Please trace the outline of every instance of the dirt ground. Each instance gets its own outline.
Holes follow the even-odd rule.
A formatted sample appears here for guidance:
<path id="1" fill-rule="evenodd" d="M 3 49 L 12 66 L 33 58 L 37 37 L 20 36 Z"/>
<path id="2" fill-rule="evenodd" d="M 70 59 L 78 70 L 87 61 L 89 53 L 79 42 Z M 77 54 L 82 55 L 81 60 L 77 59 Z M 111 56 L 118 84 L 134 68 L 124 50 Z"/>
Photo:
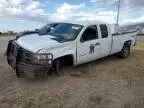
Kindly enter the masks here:
<path id="1" fill-rule="evenodd" d="M 129 58 L 125 59 L 120 59 L 115 56 L 112 56 L 76 67 L 71 67 L 63 69 L 63 75 L 59 77 L 53 75 L 49 76 L 47 80 L 36 80 L 31 78 L 23 79 L 17 79 L 14 71 L 8 66 L 4 57 L 3 56 L 4 51 L 6 47 L 7 42 L 9 38 L 4 38 L 0 37 L 0 48 L 1 46 L 0 53 L 0 108 L 144 108 L 144 41 L 139 43 L 133 50 Z"/>

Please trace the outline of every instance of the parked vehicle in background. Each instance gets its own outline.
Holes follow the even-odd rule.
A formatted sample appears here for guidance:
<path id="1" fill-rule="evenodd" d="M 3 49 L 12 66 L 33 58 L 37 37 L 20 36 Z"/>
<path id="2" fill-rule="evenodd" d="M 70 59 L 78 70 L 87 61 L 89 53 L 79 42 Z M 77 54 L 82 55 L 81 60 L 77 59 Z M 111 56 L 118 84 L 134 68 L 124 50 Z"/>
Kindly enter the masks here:
<path id="1" fill-rule="evenodd" d="M 41 36 L 39 33 L 34 34 L 30 34 L 27 36 L 21 37 L 16 40 L 11 40 L 8 45 L 7 52 L 7 58 L 8 64 L 16 70 L 16 73 L 17 77 L 22 77 L 24 76 L 26 72 L 32 72 L 35 77 L 40 76 L 44 77 L 47 76 L 47 71 L 53 69 L 59 76 L 60 72 L 59 70 L 62 65 L 67 64 L 75 66 L 101 58 L 107 56 L 114 54 L 118 54 L 121 58 L 126 58 L 129 56 L 131 48 L 135 45 L 137 32 L 136 31 L 125 33 L 121 33 L 111 34 L 111 31 L 109 25 L 102 22 L 78 22 L 71 21 L 67 22 L 62 22 L 57 25 L 54 29 L 47 33 Z"/>

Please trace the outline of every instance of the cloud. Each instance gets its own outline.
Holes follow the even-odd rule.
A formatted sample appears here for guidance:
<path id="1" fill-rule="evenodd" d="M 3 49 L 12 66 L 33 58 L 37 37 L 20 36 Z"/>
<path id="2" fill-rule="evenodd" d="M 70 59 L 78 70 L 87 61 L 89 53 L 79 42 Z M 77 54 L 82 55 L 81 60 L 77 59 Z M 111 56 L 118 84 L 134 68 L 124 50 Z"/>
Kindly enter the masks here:
<path id="1" fill-rule="evenodd" d="M 134 23 L 137 22 L 144 22 L 144 14 L 141 13 L 144 13 L 144 6 L 143 8 L 144 4 L 144 0 L 120 0 L 120 22 L 119 20 L 120 24 Z M 98 5 L 100 4 L 104 7 L 106 4 L 111 6 L 112 4 L 114 8 L 115 6 L 115 9 L 117 9 L 118 3 L 119 0 L 90 0 L 90 2 L 91 2 Z M 115 5 L 113 5 L 114 3 Z"/>
<path id="2" fill-rule="evenodd" d="M 85 6 L 85 3 L 83 3 L 76 5 L 71 5 L 67 3 L 63 3 L 60 7 L 58 7 L 56 12 L 54 13 L 48 14 L 50 13 L 45 12 L 45 9 L 40 6 L 44 5 L 42 4 L 38 1 L 32 0 L 26 0 L 28 1 L 22 0 L 0 0 L 0 17 L 17 19 L 22 20 L 28 20 L 40 22 L 45 22 L 55 20 L 64 20 L 69 18 L 76 12 L 81 8 Z"/>
<path id="3" fill-rule="evenodd" d="M 120 0 L 122 6 L 123 7 L 128 7 L 126 6 L 131 7 L 139 7 L 140 8 L 144 6 L 144 0 Z M 104 3 L 110 4 L 114 4 L 118 2 L 119 0 L 90 0 L 90 2 L 95 3 L 99 3 L 106 4 Z"/>
<path id="4" fill-rule="evenodd" d="M 36 20 L 46 19 L 46 15 L 47 15 L 44 10 L 44 8 L 43 10 L 40 6 L 40 3 L 38 1 L 30 0 L 28 0 L 25 4 L 25 1 L 23 0 L 1 0 L 0 3 L 0 17 L 12 18 L 16 19 L 27 20 L 33 20 L 34 22 L 34 20 L 38 21 Z"/>
<path id="5" fill-rule="evenodd" d="M 114 4 L 119 0 L 89 0 L 93 3 L 104 3 L 102 4 L 106 3 L 110 4 Z"/>
<path id="6" fill-rule="evenodd" d="M 77 5 L 71 5 L 67 3 L 62 4 L 57 10 L 57 13 L 62 14 L 67 14 L 72 13 L 77 10 L 85 6 L 85 3 L 84 3 Z"/>
<path id="7" fill-rule="evenodd" d="M 58 7 L 56 12 L 54 13 L 50 13 L 52 14 L 45 12 L 45 9 L 40 6 L 44 5 L 42 4 L 38 1 L 31 0 L 27 0 L 25 3 L 25 0 L 0 0 L 0 17 L 12 19 L 25 20 L 35 21 L 40 22 L 46 22 L 56 20 L 54 21 L 58 20 L 62 20 L 69 19 L 73 14 L 74 16 L 74 12 L 79 11 L 77 10 L 85 6 L 85 3 L 80 4 L 76 5 L 71 5 L 67 3 L 62 4 L 60 7 Z"/>
<path id="8" fill-rule="evenodd" d="M 22 1 L 23 0 L 9 0 L 10 4 L 12 4 L 14 6 L 18 6 Z"/>
<path id="9" fill-rule="evenodd" d="M 98 11 L 98 12 L 94 10 L 92 11 L 78 11 L 81 10 L 85 5 L 85 3 L 80 4 L 76 5 L 71 5 L 67 3 L 62 4 L 58 9 L 57 7 L 57 12 L 51 16 L 54 16 L 51 19 L 59 18 L 57 20 L 61 21 L 62 20 L 85 20 L 92 21 L 97 20 L 106 22 L 111 23 L 115 23 L 116 13 L 112 11 Z"/>
<path id="10" fill-rule="evenodd" d="M 124 1 L 121 0 L 122 4 L 126 6 L 128 6 L 134 8 L 136 7 L 141 8 L 144 6 L 144 0 L 122 0 Z"/>
<path id="11" fill-rule="evenodd" d="M 76 14 L 76 15 L 71 18 L 73 19 L 82 20 L 87 21 L 85 20 L 90 21 L 102 21 L 107 23 L 111 23 L 109 24 L 114 23 L 115 23 L 116 13 L 112 11 L 103 11 L 97 12 L 94 11 L 92 12 L 93 11 L 89 12 L 82 11 L 84 12 L 80 12 Z"/>
<path id="12" fill-rule="evenodd" d="M 0 17 L 4 18 L 8 18 L 13 19 L 33 21 L 40 22 L 58 21 L 67 20 L 75 20 L 73 19 L 80 20 L 88 20 L 92 21 L 97 20 L 103 21 L 109 23 L 116 23 L 116 15 L 117 13 L 113 10 L 106 10 L 108 9 L 103 10 L 99 10 L 99 8 L 95 8 L 97 9 L 91 11 L 83 10 L 86 6 L 86 4 L 84 3 L 79 4 L 75 5 L 72 5 L 68 3 L 64 3 L 60 5 L 57 9 L 55 13 L 47 13 L 43 7 L 41 6 L 45 4 L 42 4 L 41 2 L 34 0 L 0 0 Z M 122 13 L 121 12 L 120 24 L 130 23 L 139 22 L 144 22 L 144 17 L 143 15 L 139 15 L 141 16 L 137 18 L 130 18 L 126 17 L 128 16 L 127 14 L 125 15 Z M 144 1 L 142 0 L 137 0 L 137 2 L 134 1 L 136 0 L 124 0 L 120 3 L 132 6 L 135 6 L 142 5 Z M 118 0 L 89 0 L 93 3 L 104 3 L 113 4 Z M 143 7 L 138 7 L 141 8 Z M 137 3 L 138 2 L 140 3 Z"/>
<path id="13" fill-rule="evenodd" d="M 66 20 L 70 19 L 75 15 L 78 13 L 79 9 L 83 8 L 85 5 L 85 3 L 83 3 L 76 5 L 72 5 L 67 3 L 63 3 L 60 7 L 57 8 L 57 12 L 52 15 L 54 17 L 56 17 L 51 19 L 53 19 L 57 18 L 58 17 L 57 21 L 58 20 Z"/>
<path id="14" fill-rule="evenodd" d="M 67 3 L 62 4 L 58 9 L 57 7 L 57 12 L 50 16 L 53 16 L 50 19 L 52 20 L 53 19 L 61 21 L 64 20 L 85 20 L 92 21 L 97 20 L 106 22 L 111 23 L 115 23 L 115 19 L 116 13 L 112 11 L 94 11 L 96 10 L 90 11 L 82 11 L 82 9 L 85 5 L 85 3 L 80 4 L 76 5 L 72 5 Z"/>

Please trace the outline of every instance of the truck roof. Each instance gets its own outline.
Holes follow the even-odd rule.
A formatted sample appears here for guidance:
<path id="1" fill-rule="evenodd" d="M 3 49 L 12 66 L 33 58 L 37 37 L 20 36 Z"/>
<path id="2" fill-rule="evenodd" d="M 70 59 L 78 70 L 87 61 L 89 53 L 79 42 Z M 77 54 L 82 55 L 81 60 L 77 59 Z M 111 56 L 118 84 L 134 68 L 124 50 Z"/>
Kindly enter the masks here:
<path id="1" fill-rule="evenodd" d="M 86 25 L 92 25 L 95 24 L 93 25 L 98 24 L 108 24 L 106 22 L 98 21 L 80 21 L 70 20 L 68 21 L 62 21 L 65 23 L 69 23 L 81 25 L 85 26 Z"/>

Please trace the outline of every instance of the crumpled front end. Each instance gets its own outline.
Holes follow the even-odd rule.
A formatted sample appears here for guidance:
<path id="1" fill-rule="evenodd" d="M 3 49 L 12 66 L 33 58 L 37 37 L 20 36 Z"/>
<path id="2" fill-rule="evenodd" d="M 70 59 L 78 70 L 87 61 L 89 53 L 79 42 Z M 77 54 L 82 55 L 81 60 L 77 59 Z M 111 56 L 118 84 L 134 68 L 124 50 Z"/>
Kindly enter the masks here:
<path id="1" fill-rule="evenodd" d="M 46 75 L 49 69 L 51 69 L 52 65 L 53 55 L 49 53 L 50 54 L 40 54 L 34 53 L 23 48 L 16 43 L 16 41 L 10 40 L 8 44 L 6 55 L 7 55 L 7 61 L 10 66 L 17 71 L 16 72 L 17 77 L 21 77 L 29 75 L 39 76 L 43 75 L 44 76 Z"/>

